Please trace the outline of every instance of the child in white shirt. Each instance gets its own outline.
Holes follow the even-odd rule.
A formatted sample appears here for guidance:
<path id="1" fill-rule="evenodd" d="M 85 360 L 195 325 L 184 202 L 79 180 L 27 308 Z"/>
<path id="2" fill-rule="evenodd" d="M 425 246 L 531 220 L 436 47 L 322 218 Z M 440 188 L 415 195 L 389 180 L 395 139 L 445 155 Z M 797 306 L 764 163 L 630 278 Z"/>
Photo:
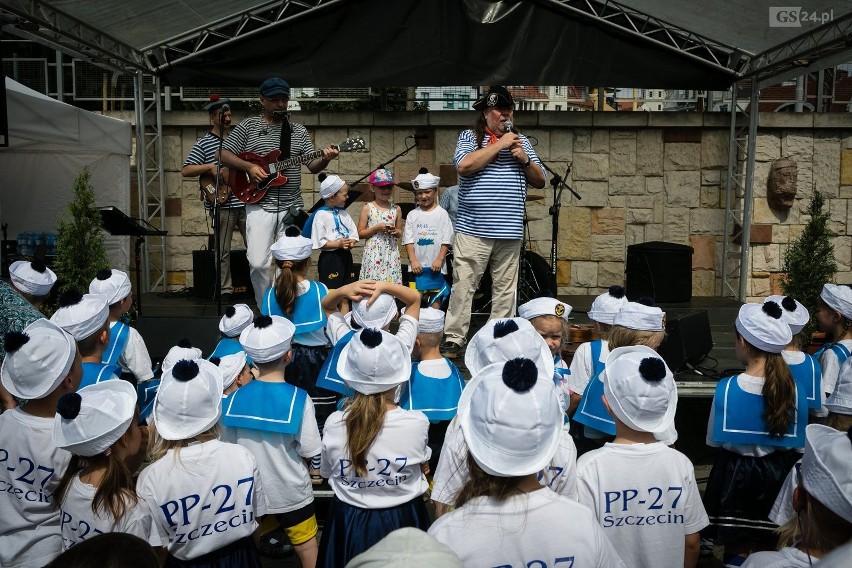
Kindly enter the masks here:
<path id="1" fill-rule="evenodd" d="M 825 345 L 816 355 L 819 358 L 822 370 L 822 385 L 826 398 L 831 395 L 835 387 L 839 374 L 841 365 L 848 359 L 852 350 L 852 288 L 846 285 L 838 285 L 825 283 L 817 302 L 816 319 L 820 330 L 830 334 L 832 342 Z"/>
<path id="2" fill-rule="evenodd" d="M 320 195 L 325 201 L 325 205 L 316 211 L 304 226 L 304 235 L 312 240 L 314 250 L 321 250 L 317 266 L 319 280 L 330 290 L 338 288 L 350 282 L 353 269 L 352 249 L 359 241 L 357 225 L 345 208 L 350 187 L 339 176 L 320 174 L 319 178 L 321 182 Z"/>

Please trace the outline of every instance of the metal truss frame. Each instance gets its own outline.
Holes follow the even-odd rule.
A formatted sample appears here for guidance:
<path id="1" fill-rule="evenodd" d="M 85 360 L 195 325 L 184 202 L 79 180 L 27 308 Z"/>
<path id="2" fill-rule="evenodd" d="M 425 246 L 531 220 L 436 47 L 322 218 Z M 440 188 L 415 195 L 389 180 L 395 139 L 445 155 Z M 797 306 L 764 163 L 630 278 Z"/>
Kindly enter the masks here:
<path id="1" fill-rule="evenodd" d="M 47 2 L 39 0 L 1 0 L 0 5 L 0 14 L 4 13 L 21 19 L 21 23 L 37 24 L 39 29 L 26 29 L 27 33 L 36 41 L 42 41 L 46 44 L 67 50 L 82 58 L 91 60 L 95 64 L 132 73 L 136 70 L 146 69 L 146 64 L 142 52 L 111 36 L 94 28 L 80 20 L 54 8 Z"/>
<path id="2" fill-rule="evenodd" d="M 725 209 L 720 297 L 731 296 L 744 303 L 748 295 L 748 286 L 750 274 L 750 265 L 749 258 L 753 203 L 753 188 L 756 138 L 759 114 L 758 109 L 759 91 L 756 79 L 751 80 L 750 104 L 746 111 L 738 111 L 738 85 L 734 84 L 731 89 L 731 109 L 729 151 L 725 200 Z M 747 126 L 740 118 L 748 119 Z"/>
<path id="3" fill-rule="evenodd" d="M 214 49 L 218 49 L 290 21 L 305 14 L 337 4 L 346 0 L 274 0 L 239 12 L 211 23 L 142 49 L 148 67 L 156 74 L 172 65 L 184 62 Z"/>

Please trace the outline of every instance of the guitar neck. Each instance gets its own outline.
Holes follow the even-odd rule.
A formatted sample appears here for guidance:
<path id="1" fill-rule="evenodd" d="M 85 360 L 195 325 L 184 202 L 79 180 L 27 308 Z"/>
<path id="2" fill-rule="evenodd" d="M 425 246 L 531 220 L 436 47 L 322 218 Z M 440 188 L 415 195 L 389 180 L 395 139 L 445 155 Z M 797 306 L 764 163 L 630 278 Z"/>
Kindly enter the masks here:
<path id="1" fill-rule="evenodd" d="M 316 151 L 300 155 L 284 160 L 275 163 L 275 171 L 279 171 L 285 169 L 295 166 L 305 164 L 323 156 L 322 150 L 316 150 Z"/>

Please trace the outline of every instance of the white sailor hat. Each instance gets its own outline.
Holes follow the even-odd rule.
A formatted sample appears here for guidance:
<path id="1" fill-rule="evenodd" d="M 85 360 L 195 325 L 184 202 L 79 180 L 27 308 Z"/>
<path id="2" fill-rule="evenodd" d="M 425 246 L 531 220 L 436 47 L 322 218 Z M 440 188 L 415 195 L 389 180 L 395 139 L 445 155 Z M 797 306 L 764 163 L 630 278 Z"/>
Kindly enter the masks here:
<path id="1" fill-rule="evenodd" d="M 617 326 L 640 331 L 661 332 L 665 331 L 665 314 L 659 307 L 646 305 L 638 302 L 626 302 L 615 315 L 613 319 L 612 324 Z"/>
<path id="2" fill-rule="evenodd" d="M 604 391 L 608 403 L 613 414 L 630 428 L 643 432 L 663 433 L 673 425 L 678 400 L 677 391 L 673 375 L 661 357 L 650 347 L 639 345 L 613 349 L 608 355 L 605 368 Z"/>
<path id="3" fill-rule="evenodd" d="M 102 329 L 108 320 L 109 310 L 106 296 L 95 294 L 87 294 L 83 295 L 75 291 L 66 291 L 59 298 L 59 307 L 50 320 L 73 336 L 76 341 L 82 341 Z"/>
<path id="4" fill-rule="evenodd" d="M 503 477 L 523 476 L 541 471 L 552 459 L 558 448 L 564 416 L 551 382 L 539 380 L 539 372 L 532 359 L 519 358 L 489 365 L 476 374 L 464 390 L 472 390 L 468 405 L 459 406 L 459 423 L 469 450 L 477 464 L 488 474 Z"/>
<path id="5" fill-rule="evenodd" d="M 199 359 L 203 357 L 201 349 L 194 347 L 188 338 L 183 338 L 178 341 L 178 344 L 170 348 L 162 362 L 162 370 L 164 373 L 171 369 L 177 362 L 184 359 L 191 360 Z"/>
<path id="6" fill-rule="evenodd" d="M 518 358 L 528 358 L 534 362 L 541 376 L 552 383 L 554 368 L 553 357 L 547 344 L 528 320 L 521 318 L 489 320 L 471 339 L 465 352 L 465 365 L 473 376 L 488 365 Z"/>
<path id="7" fill-rule="evenodd" d="M 135 413 L 137 398 L 136 390 L 128 381 L 113 379 L 90 385 L 74 393 L 66 393 L 58 401 L 56 414 L 54 418 L 53 441 L 56 446 L 78 456 L 89 457 L 101 454 L 113 445 L 128 429 Z"/>
<path id="8" fill-rule="evenodd" d="M 609 288 L 607 292 L 595 298 L 588 313 L 588 317 L 593 320 L 603 324 L 612 325 L 615 315 L 628 300 L 625 296 L 625 292 L 622 286 L 614 285 Z"/>
<path id="9" fill-rule="evenodd" d="M 370 298 L 363 298 L 353 304 L 352 311 L 352 320 L 363 328 L 375 328 L 382 329 L 391 323 L 398 312 L 394 297 L 386 293 L 382 293 L 373 300 L 372 304 L 368 305 Z"/>
<path id="10" fill-rule="evenodd" d="M 419 173 L 411 183 L 414 191 L 424 190 L 437 188 L 440 183 L 440 177 L 434 175 L 428 172 L 427 168 L 421 168 Z"/>
<path id="11" fill-rule="evenodd" d="M 289 320 L 282 316 L 260 316 L 255 319 L 252 325 L 248 326 L 241 332 L 239 340 L 246 354 L 256 363 L 264 363 L 276 360 L 283 356 L 290 350 L 293 336 L 295 332 L 295 325 Z"/>
<path id="12" fill-rule="evenodd" d="M 810 315 L 806 307 L 799 301 L 789 296 L 774 295 L 766 298 L 763 302 L 772 301 L 778 304 L 782 307 L 782 320 L 789 325 L 793 335 L 797 334 L 806 326 L 810 319 Z"/>
<path id="13" fill-rule="evenodd" d="M 10 278 L 15 288 L 29 295 L 39 297 L 48 296 L 57 279 L 56 274 L 45 265 L 43 261 L 37 259 L 32 261 L 16 261 L 11 264 L 9 268 Z"/>
<path id="14" fill-rule="evenodd" d="M 840 432 L 827 426 L 816 424 L 807 425 L 805 449 L 802 460 L 801 473 L 802 483 L 807 492 L 823 505 L 848 522 L 852 523 L 852 450 L 852 429 L 848 432 Z"/>
<path id="15" fill-rule="evenodd" d="M 236 337 L 247 327 L 253 322 L 254 314 L 247 304 L 237 304 L 232 306 L 227 307 L 224 314 L 219 323 L 219 329 L 221 333 L 229 337 Z"/>
<path id="16" fill-rule="evenodd" d="M 464 568 L 460 558 L 450 548 L 422 530 L 412 527 L 405 527 L 393 531 L 373 546 L 353 558 L 347 563 L 346 568 L 385 568 L 390 565 L 401 565 L 407 568 L 432 568 L 436 566 L 443 566 L 447 568 Z"/>
<path id="17" fill-rule="evenodd" d="M 334 195 L 344 187 L 345 183 L 338 175 L 330 174 L 321 179 L 320 192 L 321 198 L 326 199 Z"/>
<path id="18" fill-rule="evenodd" d="M 840 285 L 825 283 L 821 292 L 820 297 L 826 304 L 846 318 L 852 320 L 852 288 L 846 285 Z"/>
<path id="19" fill-rule="evenodd" d="M 292 225 L 287 227 L 283 236 L 270 246 L 270 251 L 274 258 L 280 261 L 289 261 L 298 262 L 310 257 L 312 250 L 312 241 L 302 235 L 298 227 Z"/>
<path id="20" fill-rule="evenodd" d="M 366 328 L 357 332 L 341 351 L 337 366 L 337 372 L 348 386 L 359 393 L 367 395 L 382 393 L 410 379 L 411 361 L 409 349 L 394 334 L 375 328 Z"/>
<path id="21" fill-rule="evenodd" d="M 131 293 L 131 283 L 129 277 L 125 272 L 115 269 L 104 269 L 98 271 L 95 279 L 89 284 L 89 292 L 92 294 L 101 294 L 107 297 L 108 304 L 111 305 L 121 301 Z"/>
<path id="22" fill-rule="evenodd" d="M 531 300 L 518 307 L 518 312 L 519 316 L 527 320 L 531 320 L 536 317 L 548 315 L 556 316 L 561 318 L 568 322 L 572 308 L 569 304 L 562 302 L 555 298 L 545 297 L 539 297 Z"/>
<path id="23" fill-rule="evenodd" d="M 441 310 L 429 307 L 421 309 L 419 314 L 418 331 L 422 333 L 440 333 L 444 330 L 445 316 L 445 312 Z"/>
<path id="24" fill-rule="evenodd" d="M 204 359 L 178 361 L 169 371 L 165 372 L 156 395 L 153 410 L 154 423 L 159 435 L 166 440 L 184 440 L 205 432 L 214 426 L 219 420 L 222 394 L 224 389 L 221 372 L 213 363 Z"/>
<path id="25" fill-rule="evenodd" d="M 223 388 L 228 389 L 235 381 L 237 377 L 244 369 L 247 361 L 246 352 L 240 351 L 235 353 L 210 360 L 219 367 L 222 374 L 223 380 Z M 216 359 L 219 359 L 217 364 Z"/>
<path id="26" fill-rule="evenodd" d="M 3 386 L 15 397 L 26 400 L 43 398 L 56 389 L 69 373 L 77 354 L 76 342 L 72 336 L 50 321 L 42 318 L 35 321 L 29 325 L 21 332 L 10 332 L 5 335 L 4 344 L 6 355 L 3 361 L 0 376 Z"/>
<path id="27" fill-rule="evenodd" d="M 743 304 L 740 309 L 735 322 L 735 326 L 740 335 L 751 345 L 760 350 L 770 353 L 780 353 L 792 340 L 793 335 L 788 324 L 782 320 L 783 309 L 775 302 L 768 301 L 762 304 L 754 303 Z"/>

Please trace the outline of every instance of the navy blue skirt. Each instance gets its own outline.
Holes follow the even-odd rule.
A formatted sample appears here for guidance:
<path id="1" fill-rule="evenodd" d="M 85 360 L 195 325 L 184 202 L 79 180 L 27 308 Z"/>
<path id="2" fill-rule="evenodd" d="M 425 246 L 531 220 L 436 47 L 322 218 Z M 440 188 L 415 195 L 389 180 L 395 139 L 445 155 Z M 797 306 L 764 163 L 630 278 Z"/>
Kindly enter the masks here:
<path id="1" fill-rule="evenodd" d="M 314 410 L 320 433 L 323 432 L 324 425 L 329 415 L 335 411 L 340 394 L 316 386 L 317 379 L 330 350 L 325 346 L 309 346 L 293 343 L 292 348 L 292 359 L 286 370 L 286 382 L 306 391 L 311 398 L 314 405 Z"/>
<path id="2" fill-rule="evenodd" d="M 407 527 L 413 527 L 426 531 L 430 525 L 429 516 L 422 497 L 419 496 L 406 503 L 394 507 L 379 509 L 364 509 L 344 503 L 335 496 L 331 501 L 325 523 L 322 530 L 317 567 L 332 568 L 343 567 L 354 557 L 370 548 L 396 529 Z"/>
<path id="3" fill-rule="evenodd" d="M 749 543 L 761 546 L 774 546 L 778 538 L 773 531 L 778 527 L 767 517 L 791 468 L 801 457 L 801 453 L 791 450 L 780 450 L 760 458 L 745 456 L 723 449 L 717 457 L 710 473 L 704 497 L 705 508 L 711 524 L 702 531 L 702 537 L 714 539 L 720 545 Z"/>
<path id="4" fill-rule="evenodd" d="M 224 547 L 192 560 L 181 560 L 171 555 L 167 556 L 165 567 L 170 568 L 262 568 L 261 560 L 253 540 L 249 537 L 244 537 Z"/>

